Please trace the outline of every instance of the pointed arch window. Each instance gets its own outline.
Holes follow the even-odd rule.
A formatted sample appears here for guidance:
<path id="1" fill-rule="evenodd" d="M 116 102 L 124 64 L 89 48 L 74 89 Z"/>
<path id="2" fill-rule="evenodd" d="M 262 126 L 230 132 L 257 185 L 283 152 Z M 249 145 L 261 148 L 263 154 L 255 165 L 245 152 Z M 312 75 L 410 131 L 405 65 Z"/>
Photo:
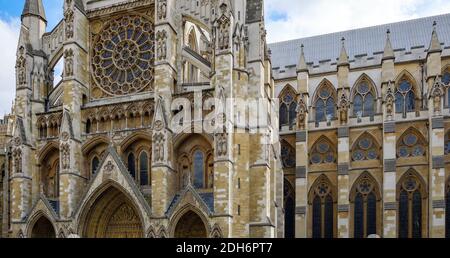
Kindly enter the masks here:
<path id="1" fill-rule="evenodd" d="M 136 177 L 136 170 L 135 157 L 133 153 L 129 153 L 127 160 L 128 166 L 128 171 L 129 171 L 131 176 L 135 179 Z"/>
<path id="2" fill-rule="evenodd" d="M 96 173 L 99 166 L 99 160 L 97 156 L 96 156 L 92 159 L 91 166 L 91 174 L 94 175 L 96 174 L 94 173 Z"/>
<path id="3" fill-rule="evenodd" d="M 366 171 L 356 182 L 353 188 L 351 196 L 352 196 L 351 200 L 353 205 L 354 233 L 354 238 L 365 238 L 370 235 L 377 234 L 377 211 L 379 206 L 378 189 L 375 181 Z"/>
<path id="4" fill-rule="evenodd" d="M 203 152 L 199 150 L 196 150 L 194 154 L 193 160 L 194 164 L 194 187 L 198 189 L 200 189 L 204 188 L 204 181 L 205 161 L 205 157 Z"/>
<path id="5" fill-rule="evenodd" d="M 280 111 L 279 109 L 280 115 L 280 126 L 286 126 L 288 125 L 292 128 L 293 125 L 295 125 L 297 110 L 296 112 L 297 106 L 297 104 L 295 100 L 296 98 L 296 94 L 291 87 L 292 86 L 286 86 L 288 87 L 280 96 Z"/>
<path id="6" fill-rule="evenodd" d="M 321 176 L 317 181 L 311 190 L 313 194 L 310 194 L 310 202 L 312 206 L 312 238 L 334 238 L 334 223 L 335 211 L 333 194 L 332 186 L 329 181 L 325 176 Z"/>
<path id="7" fill-rule="evenodd" d="M 372 117 L 375 113 L 375 100 L 376 94 L 374 89 L 372 85 L 366 80 L 362 80 L 355 88 L 353 104 L 353 110 L 354 116 L 359 117 Z"/>
<path id="8" fill-rule="evenodd" d="M 90 134 L 91 132 L 91 128 L 92 126 L 91 121 L 89 118 L 86 123 L 86 134 Z"/>
<path id="9" fill-rule="evenodd" d="M 400 158 L 421 157 L 426 156 L 426 144 L 419 133 L 414 131 L 414 130 L 409 129 L 399 140 L 397 146 L 397 157 Z"/>
<path id="10" fill-rule="evenodd" d="M 380 154 L 380 150 L 373 137 L 368 134 L 363 134 L 357 141 L 354 146 L 352 150 L 352 160 L 355 161 L 361 161 L 376 160 L 379 158 Z"/>
<path id="11" fill-rule="evenodd" d="M 415 95 L 414 88 L 412 83 L 408 78 L 404 77 L 398 82 L 397 87 L 395 103 L 396 101 L 396 112 L 404 114 L 406 117 L 406 113 L 415 111 L 415 105 L 416 107 L 415 99 Z"/>
<path id="12" fill-rule="evenodd" d="M 399 183 L 398 190 L 398 199 L 399 207 L 398 211 L 399 223 L 399 238 L 422 238 L 423 218 L 425 207 L 425 200 L 426 196 L 424 191 L 425 187 L 414 171 L 408 171 L 402 178 Z"/>
<path id="13" fill-rule="evenodd" d="M 149 184 L 148 176 L 149 170 L 149 161 L 147 152 L 143 151 L 142 151 L 139 158 L 139 168 L 140 184 L 141 186 L 145 186 Z"/>
<path id="14" fill-rule="evenodd" d="M 329 140 L 325 138 L 322 138 L 314 145 L 311 151 L 310 159 L 310 163 L 313 165 L 324 164 L 335 163 L 336 159 L 336 153 L 335 149 L 331 144 Z"/>
<path id="15" fill-rule="evenodd" d="M 335 118 L 336 110 L 336 106 L 335 99 L 336 101 L 335 92 L 333 86 L 327 83 L 321 85 L 316 95 L 315 102 L 315 118 L 316 122 L 321 122 L 333 119 Z"/>
<path id="16" fill-rule="evenodd" d="M 445 155 L 449 155 L 450 153 L 450 132 L 448 132 L 445 136 L 445 144 L 444 148 L 445 152 Z"/>

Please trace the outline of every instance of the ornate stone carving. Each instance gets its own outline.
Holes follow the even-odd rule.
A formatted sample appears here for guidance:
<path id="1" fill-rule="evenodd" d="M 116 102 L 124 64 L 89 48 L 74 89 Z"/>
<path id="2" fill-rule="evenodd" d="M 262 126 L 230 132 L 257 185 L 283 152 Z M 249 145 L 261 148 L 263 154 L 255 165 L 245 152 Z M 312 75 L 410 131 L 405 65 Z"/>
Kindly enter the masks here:
<path id="1" fill-rule="evenodd" d="M 341 125 L 347 124 L 348 119 L 348 115 L 349 103 L 347 95 L 345 93 L 341 93 L 343 94 L 341 95 L 338 107 L 339 110 L 340 120 Z"/>
<path id="2" fill-rule="evenodd" d="M 22 45 L 19 49 L 19 56 L 16 62 L 17 76 L 18 84 L 20 85 L 24 85 L 27 83 L 26 74 L 26 65 L 25 50 L 23 46 Z"/>
<path id="3" fill-rule="evenodd" d="M 305 103 L 302 97 L 301 96 L 297 105 L 297 129 L 300 130 L 304 130 L 306 127 L 306 114 L 308 113 L 306 104 Z"/>
<path id="4" fill-rule="evenodd" d="M 158 31 L 156 36 L 157 44 L 157 60 L 160 61 L 165 60 L 167 57 L 167 35 L 166 31 Z"/>
<path id="5" fill-rule="evenodd" d="M 157 162 L 162 162 L 165 160 L 164 149 L 165 137 L 163 133 L 158 133 L 153 136 L 154 145 L 154 161 Z"/>
<path id="6" fill-rule="evenodd" d="M 12 153 L 14 169 L 14 173 L 17 174 L 23 173 L 22 172 L 22 150 L 19 148 L 15 148 Z"/>
<path id="7" fill-rule="evenodd" d="M 107 161 L 109 162 L 105 165 L 104 170 L 106 174 L 111 174 L 115 168 L 115 165 L 111 162 L 113 161 Z"/>
<path id="8" fill-rule="evenodd" d="M 64 70 L 65 76 L 69 76 L 67 77 L 73 76 L 74 72 L 73 68 L 74 66 L 73 55 L 74 57 L 73 50 L 71 49 L 66 49 L 64 53 Z"/>
<path id="9" fill-rule="evenodd" d="M 107 94 L 117 96 L 130 94 L 140 92 L 147 88 L 152 86 L 154 74 L 153 61 L 154 63 L 154 24 L 142 16 L 134 15 L 123 15 L 106 23 L 99 34 L 95 38 L 93 44 L 92 68 L 93 74 L 93 79 L 98 87 Z"/>
<path id="10" fill-rule="evenodd" d="M 217 44 L 218 50 L 227 50 L 229 49 L 230 41 L 230 20 L 227 15 L 228 7 L 226 4 L 222 4 L 220 7 L 222 15 L 221 16 L 217 21 L 216 29 L 217 31 Z"/>
<path id="11" fill-rule="evenodd" d="M 392 119 L 394 112 L 395 96 L 392 90 L 391 83 L 389 83 L 385 99 L 386 113 L 387 119 L 390 120 Z"/>
<path id="12" fill-rule="evenodd" d="M 441 104 L 443 93 L 443 89 L 441 80 L 439 76 L 437 76 L 434 84 L 431 91 L 431 96 L 430 96 L 433 100 L 433 105 L 434 113 L 436 114 L 440 114 L 441 110 Z"/>
<path id="13" fill-rule="evenodd" d="M 167 0 L 159 0 L 158 3 L 158 19 L 161 20 L 166 19 L 167 13 Z"/>
<path id="14" fill-rule="evenodd" d="M 68 141 L 70 138 L 70 136 L 68 132 L 63 132 L 61 135 L 62 142 L 63 141 Z"/>
<path id="15" fill-rule="evenodd" d="M 70 145 L 68 144 L 64 144 L 62 145 L 61 146 L 61 161 L 62 169 L 70 169 Z"/>
<path id="16" fill-rule="evenodd" d="M 72 39 L 74 35 L 74 13 L 72 9 L 68 9 L 65 13 L 64 17 L 65 25 L 65 31 L 66 39 Z M 71 1 L 67 1 L 68 3 Z"/>
<path id="17" fill-rule="evenodd" d="M 228 153 L 228 136 L 226 133 L 222 133 L 220 134 L 216 134 L 216 153 L 218 157 L 223 157 L 227 155 Z"/>

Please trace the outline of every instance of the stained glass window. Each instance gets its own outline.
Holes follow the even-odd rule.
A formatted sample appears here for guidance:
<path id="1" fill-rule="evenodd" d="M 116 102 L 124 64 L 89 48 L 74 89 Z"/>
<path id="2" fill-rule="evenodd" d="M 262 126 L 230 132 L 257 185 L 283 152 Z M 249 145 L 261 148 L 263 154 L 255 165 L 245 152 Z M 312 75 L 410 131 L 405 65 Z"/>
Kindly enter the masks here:
<path id="1" fill-rule="evenodd" d="M 199 151 L 196 151 L 194 154 L 194 187 L 200 189 L 204 188 L 204 177 L 205 165 L 205 161 L 203 152 Z"/>
<path id="2" fill-rule="evenodd" d="M 334 238 L 334 218 L 335 214 L 334 207 L 334 202 L 332 194 L 332 188 L 328 180 L 325 176 L 321 176 L 316 182 L 311 191 L 313 195 L 311 196 L 312 200 L 312 234 L 313 238 Z"/>
<path id="3" fill-rule="evenodd" d="M 295 100 L 296 93 L 294 91 L 290 86 L 287 86 L 285 90 L 280 94 L 280 126 L 290 125 L 291 129 L 293 125 L 295 125 L 297 113 L 296 108 L 297 110 L 297 104 Z"/>
<path id="4" fill-rule="evenodd" d="M 412 129 L 410 129 L 405 132 L 403 136 L 399 139 L 397 147 L 397 157 L 403 158 L 416 157 L 421 157 L 426 156 L 426 144 L 422 138 L 423 137 L 419 137 L 419 133 Z"/>
<path id="5" fill-rule="evenodd" d="M 285 210 L 285 237 L 288 238 L 294 238 L 295 236 L 295 194 L 291 186 L 288 181 L 285 180 L 284 185 Z"/>
<path id="6" fill-rule="evenodd" d="M 296 163 L 295 158 L 296 153 L 295 150 L 290 144 L 283 140 L 282 142 L 281 151 L 281 156 L 284 169 L 285 168 L 294 168 Z"/>
<path id="7" fill-rule="evenodd" d="M 364 172 L 358 179 L 355 184 L 352 190 L 352 196 L 354 196 L 352 201 L 353 205 L 354 227 L 354 238 L 365 238 L 372 234 L 377 234 L 377 209 L 378 201 L 376 195 L 377 189 L 376 185 L 376 181 L 367 173 L 369 172 Z"/>
<path id="8" fill-rule="evenodd" d="M 322 138 L 312 147 L 310 159 L 310 163 L 313 164 L 320 164 L 325 163 L 323 164 L 335 163 L 336 159 L 336 152 L 334 148 L 332 146 L 329 140 L 325 138 Z"/>
<path id="9" fill-rule="evenodd" d="M 135 157 L 133 153 L 130 153 L 128 156 L 128 170 L 133 178 L 135 178 L 136 174 L 136 170 Z"/>
<path id="10" fill-rule="evenodd" d="M 410 170 L 403 176 L 400 182 L 399 197 L 399 209 L 398 213 L 399 221 L 399 238 L 422 238 L 422 230 L 423 226 L 422 221 L 423 217 L 423 205 L 424 201 L 423 196 L 423 192 L 424 187 L 415 172 Z"/>
<path id="11" fill-rule="evenodd" d="M 415 111 L 415 93 L 411 83 L 408 79 L 404 78 L 398 83 L 397 87 L 396 100 L 396 112 L 399 113 L 403 113 L 405 116 L 407 112 L 411 112 Z"/>
<path id="12" fill-rule="evenodd" d="M 334 91 L 333 86 L 327 83 L 321 85 L 315 100 L 315 118 L 316 122 L 320 122 L 327 121 L 327 119 L 331 119 L 335 118 L 336 112 L 336 105 L 334 95 Z"/>
<path id="13" fill-rule="evenodd" d="M 357 238 L 364 238 L 364 203 L 362 195 L 358 193 L 355 199 L 354 204 L 354 237 Z"/>
<path id="14" fill-rule="evenodd" d="M 372 86 L 370 86 L 369 82 L 365 80 L 363 80 L 363 81 L 359 83 L 355 89 L 355 94 L 353 102 L 353 108 L 354 116 L 360 116 L 365 117 L 374 116 L 375 104 L 374 98 L 375 94 L 374 90 Z"/>
<path id="15" fill-rule="evenodd" d="M 144 151 L 143 151 L 140 156 L 139 160 L 140 172 L 140 185 L 143 186 L 148 185 L 148 175 L 149 171 L 148 166 L 149 168 L 149 162 L 147 153 Z"/>
<path id="16" fill-rule="evenodd" d="M 355 161 L 376 160 L 378 157 L 379 149 L 378 145 L 376 145 L 374 140 L 372 136 L 369 134 L 365 133 L 358 139 L 354 146 L 352 150 L 352 157 L 353 161 Z"/>

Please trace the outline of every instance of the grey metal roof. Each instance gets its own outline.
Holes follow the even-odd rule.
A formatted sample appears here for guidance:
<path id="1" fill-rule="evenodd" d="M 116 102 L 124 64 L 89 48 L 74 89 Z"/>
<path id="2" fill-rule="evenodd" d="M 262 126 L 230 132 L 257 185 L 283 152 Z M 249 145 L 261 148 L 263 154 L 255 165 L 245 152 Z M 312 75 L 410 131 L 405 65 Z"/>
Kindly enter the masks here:
<path id="1" fill-rule="evenodd" d="M 27 15 L 33 15 L 38 16 L 46 20 L 45 10 L 42 3 L 42 0 L 26 0 L 24 6 L 23 13 L 22 11 L 22 16 Z"/>
<path id="2" fill-rule="evenodd" d="M 273 68 L 297 65 L 300 56 L 301 48 L 301 44 L 304 44 L 304 50 L 307 64 L 313 62 L 316 66 L 321 61 L 330 60 L 335 63 L 340 54 L 342 36 L 346 39 L 345 44 L 350 60 L 360 55 L 374 56 L 383 52 L 386 41 L 386 33 L 389 28 L 391 32 L 391 40 L 394 50 L 403 49 L 407 51 L 418 47 L 428 49 L 431 39 L 433 27 L 433 22 L 437 21 L 437 30 L 440 42 L 446 46 L 450 46 L 450 14 L 446 14 L 429 17 L 394 23 L 328 34 L 269 44 L 269 47 L 272 53 L 272 64 Z"/>

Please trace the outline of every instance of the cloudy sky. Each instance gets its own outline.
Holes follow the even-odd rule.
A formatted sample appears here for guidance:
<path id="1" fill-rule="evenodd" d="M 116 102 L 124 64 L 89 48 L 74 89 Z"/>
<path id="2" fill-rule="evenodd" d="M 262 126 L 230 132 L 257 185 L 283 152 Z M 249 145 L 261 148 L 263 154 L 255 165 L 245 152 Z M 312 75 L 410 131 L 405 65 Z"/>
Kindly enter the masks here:
<path id="1" fill-rule="evenodd" d="M 326 0 L 265 0 L 266 22 L 269 42 L 281 41 L 358 28 L 441 14 L 450 11 L 450 0 Z M 15 79 L 15 55 L 20 25 L 20 16 L 25 0 L 0 0 L 0 80 L 0 116 L 9 112 L 14 97 Z M 63 0 L 44 0 L 49 30 L 58 23 L 62 16 L 62 6 Z"/>

